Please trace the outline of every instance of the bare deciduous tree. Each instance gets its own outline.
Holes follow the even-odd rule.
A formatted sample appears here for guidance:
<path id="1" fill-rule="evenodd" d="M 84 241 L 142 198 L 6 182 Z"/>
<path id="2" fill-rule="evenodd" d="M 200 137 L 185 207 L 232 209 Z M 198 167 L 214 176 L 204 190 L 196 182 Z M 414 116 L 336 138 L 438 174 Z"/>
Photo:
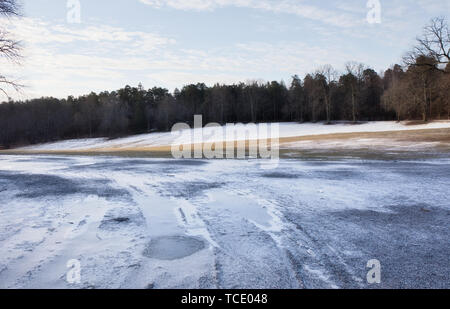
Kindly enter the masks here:
<path id="1" fill-rule="evenodd" d="M 10 61 L 18 62 L 20 58 L 20 53 L 21 47 L 19 42 L 15 40 L 10 38 L 10 33 L 5 30 L 0 28 L 0 57 L 3 57 Z M 0 16 L 18 16 L 19 8 L 16 0 L 0 0 Z M 16 81 L 9 79 L 0 72 L 0 91 L 8 97 L 6 89 L 11 88 L 18 91 L 23 87 Z"/>
<path id="2" fill-rule="evenodd" d="M 335 85 L 338 74 L 336 70 L 331 65 L 327 64 L 320 68 L 316 73 L 316 78 L 321 81 L 321 84 L 323 92 L 325 107 L 327 120 L 327 124 L 331 122 L 332 96 L 332 92 Z"/>
<path id="3" fill-rule="evenodd" d="M 431 70 L 437 70 L 446 73 L 445 66 L 450 63 L 450 32 L 446 17 L 439 17 L 433 19 L 424 29 L 422 36 L 417 38 L 417 44 L 412 51 L 407 54 L 404 58 L 404 61 L 407 66 L 422 66 L 427 67 Z M 436 60 L 437 65 L 426 63 L 417 63 L 416 60 L 421 57 L 430 57 Z"/>
<path id="4" fill-rule="evenodd" d="M 351 90 L 352 110 L 352 116 L 353 122 L 357 122 L 358 101 L 357 96 L 360 91 L 359 86 L 362 80 L 365 68 L 364 64 L 355 62 L 349 62 L 345 65 Z"/>

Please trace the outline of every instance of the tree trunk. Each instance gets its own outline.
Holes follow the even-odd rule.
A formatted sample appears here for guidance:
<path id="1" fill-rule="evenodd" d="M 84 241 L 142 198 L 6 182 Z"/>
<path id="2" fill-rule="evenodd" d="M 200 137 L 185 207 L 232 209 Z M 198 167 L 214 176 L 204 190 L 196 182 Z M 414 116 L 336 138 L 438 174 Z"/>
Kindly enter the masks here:
<path id="1" fill-rule="evenodd" d="M 272 120 L 277 121 L 276 117 L 277 115 L 276 105 L 276 102 L 277 101 L 273 100 L 273 109 L 274 115 L 273 113 L 274 119 Z"/>
<path id="2" fill-rule="evenodd" d="M 353 121 L 355 124 L 357 120 L 356 119 L 356 103 L 354 87 L 352 84 L 352 112 Z"/>
<path id="3" fill-rule="evenodd" d="M 317 121 L 316 108 L 316 100 L 313 100 L 312 105 L 312 112 L 313 122 L 316 122 Z"/>
<path id="4" fill-rule="evenodd" d="M 428 101 L 426 87 L 426 83 L 424 79 L 423 92 L 424 90 L 424 98 L 422 114 L 423 121 L 426 122 L 428 121 L 428 114 L 427 109 Z"/>
<path id="5" fill-rule="evenodd" d="M 432 99 L 432 91 L 433 90 L 429 89 L 429 97 L 428 99 L 429 105 L 428 104 L 429 108 L 428 107 L 429 114 L 429 119 L 433 119 L 433 107 L 432 102 L 433 104 Z"/>
<path id="6" fill-rule="evenodd" d="M 330 99 L 327 95 L 325 98 L 326 109 L 327 123 L 328 125 L 331 121 L 330 112 Z"/>
<path id="7" fill-rule="evenodd" d="M 447 100 L 447 119 L 450 120 L 450 100 Z"/>
<path id="8" fill-rule="evenodd" d="M 301 101 L 300 106 L 300 122 L 302 122 L 303 124 L 304 118 L 303 105 Z"/>
<path id="9" fill-rule="evenodd" d="M 147 107 L 147 132 L 149 133 L 151 129 L 150 124 L 150 109 L 151 108 Z"/>

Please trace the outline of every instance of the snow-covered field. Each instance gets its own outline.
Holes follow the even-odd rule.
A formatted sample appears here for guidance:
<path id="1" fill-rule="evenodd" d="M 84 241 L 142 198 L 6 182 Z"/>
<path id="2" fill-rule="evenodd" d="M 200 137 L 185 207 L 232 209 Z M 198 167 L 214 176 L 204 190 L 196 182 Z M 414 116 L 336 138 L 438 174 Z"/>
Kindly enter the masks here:
<path id="1" fill-rule="evenodd" d="M 30 146 L 21 148 L 16 150 L 33 151 L 77 151 L 101 149 L 114 149 L 118 150 L 123 149 L 144 148 L 166 146 L 174 144 L 189 144 L 195 141 L 191 138 L 197 135 L 199 129 L 195 129 L 187 134 L 155 133 L 145 134 L 111 140 L 103 138 L 79 139 Z M 450 121 L 438 121 L 427 124 L 413 125 L 407 125 L 403 123 L 391 122 L 369 122 L 356 125 L 345 123 L 337 123 L 333 125 L 326 125 L 323 123 L 306 123 L 302 124 L 294 123 L 278 123 L 279 130 L 275 136 L 268 136 L 272 138 L 284 138 L 333 134 L 372 132 L 381 132 L 404 131 L 434 129 L 450 128 Z M 217 142 L 235 140 L 235 136 L 228 136 L 225 134 L 218 136 L 215 128 L 203 128 L 203 135 L 209 137 L 208 142 Z M 249 140 L 261 138 L 258 132 L 264 130 L 267 132 L 266 124 L 259 124 L 256 133 L 249 132 L 248 137 Z"/>
<path id="2" fill-rule="evenodd" d="M 387 161 L 354 159 L 334 160 L 309 160 L 283 159 L 276 170 L 262 170 L 258 160 L 189 160 L 67 156 L 22 156 L 0 156 L 0 288 L 372 288 L 450 288 L 450 233 L 449 229 L 450 207 L 448 192 L 450 185 L 450 158 Z M 380 260 L 382 267 L 382 283 L 371 287 L 366 280 L 367 262 L 372 259 Z M 67 261 L 79 260 L 81 267 L 81 282 L 71 284 L 67 283 Z"/>

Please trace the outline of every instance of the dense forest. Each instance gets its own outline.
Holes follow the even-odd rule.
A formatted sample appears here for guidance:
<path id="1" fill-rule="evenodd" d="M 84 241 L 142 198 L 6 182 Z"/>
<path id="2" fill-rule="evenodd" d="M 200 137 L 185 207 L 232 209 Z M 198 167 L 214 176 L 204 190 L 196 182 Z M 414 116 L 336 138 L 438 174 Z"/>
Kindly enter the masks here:
<path id="1" fill-rule="evenodd" d="M 410 67 L 405 72 L 398 64 L 388 70 L 381 76 L 371 69 L 358 65 L 352 65 L 358 69 L 354 72 L 350 71 L 336 79 L 331 79 L 322 72 L 307 75 L 304 79 L 294 76 L 289 86 L 281 82 L 260 83 L 256 82 L 208 87 L 204 84 L 188 85 L 171 93 L 166 89 L 160 88 L 144 89 L 141 84 L 137 87 L 128 87 L 112 92 L 93 93 L 76 98 L 70 97 L 66 99 L 44 98 L 21 102 L 11 101 L 0 105 L 0 144 L 7 147 L 17 144 L 36 143 L 68 138 L 103 136 L 114 137 L 129 134 L 169 130 L 177 122 L 192 123 L 194 114 L 202 114 L 205 122 L 232 123 L 287 121 L 305 122 L 346 120 L 356 121 L 421 119 L 425 121 L 429 119 L 449 119 L 450 111 L 450 74 Z"/>
<path id="2" fill-rule="evenodd" d="M 403 65 L 395 65 L 381 74 L 363 64 L 352 62 L 347 64 L 344 72 L 339 74 L 331 65 L 326 65 L 302 78 L 295 75 L 287 86 L 284 82 L 249 82 L 230 85 L 217 84 L 209 87 L 202 83 L 187 85 L 171 93 L 163 88 L 126 87 L 112 92 L 93 93 L 84 96 L 59 99 L 49 97 L 24 101 L 11 101 L 0 104 L 0 147 L 5 148 L 16 146 L 71 138 L 92 137 L 113 137 L 148 132 L 169 130 L 177 122 L 192 123 L 195 114 L 202 114 L 205 122 L 229 123 L 244 122 L 307 122 L 348 120 L 352 122 L 382 120 L 417 120 L 450 119 L 450 36 L 448 26 L 444 18 L 436 18 L 426 27 L 414 50 L 405 57 Z"/>

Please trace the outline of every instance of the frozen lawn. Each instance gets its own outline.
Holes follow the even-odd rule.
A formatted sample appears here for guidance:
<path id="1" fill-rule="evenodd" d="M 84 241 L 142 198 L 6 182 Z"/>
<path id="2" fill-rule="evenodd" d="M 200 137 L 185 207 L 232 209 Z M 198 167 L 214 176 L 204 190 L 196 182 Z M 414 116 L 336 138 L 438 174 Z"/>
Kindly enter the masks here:
<path id="1" fill-rule="evenodd" d="M 450 205 L 448 195 L 450 184 L 450 162 L 448 154 L 435 159 L 385 160 L 340 159 L 316 160 L 283 159 L 276 170 L 261 170 L 259 160 L 187 160 L 67 156 L 0 156 L 0 288 L 370 288 L 366 281 L 366 263 L 372 259 L 379 259 L 382 265 L 382 288 L 450 288 L 449 239 Z M 81 261 L 81 284 L 66 283 L 67 263 L 71 258 Z"/>

